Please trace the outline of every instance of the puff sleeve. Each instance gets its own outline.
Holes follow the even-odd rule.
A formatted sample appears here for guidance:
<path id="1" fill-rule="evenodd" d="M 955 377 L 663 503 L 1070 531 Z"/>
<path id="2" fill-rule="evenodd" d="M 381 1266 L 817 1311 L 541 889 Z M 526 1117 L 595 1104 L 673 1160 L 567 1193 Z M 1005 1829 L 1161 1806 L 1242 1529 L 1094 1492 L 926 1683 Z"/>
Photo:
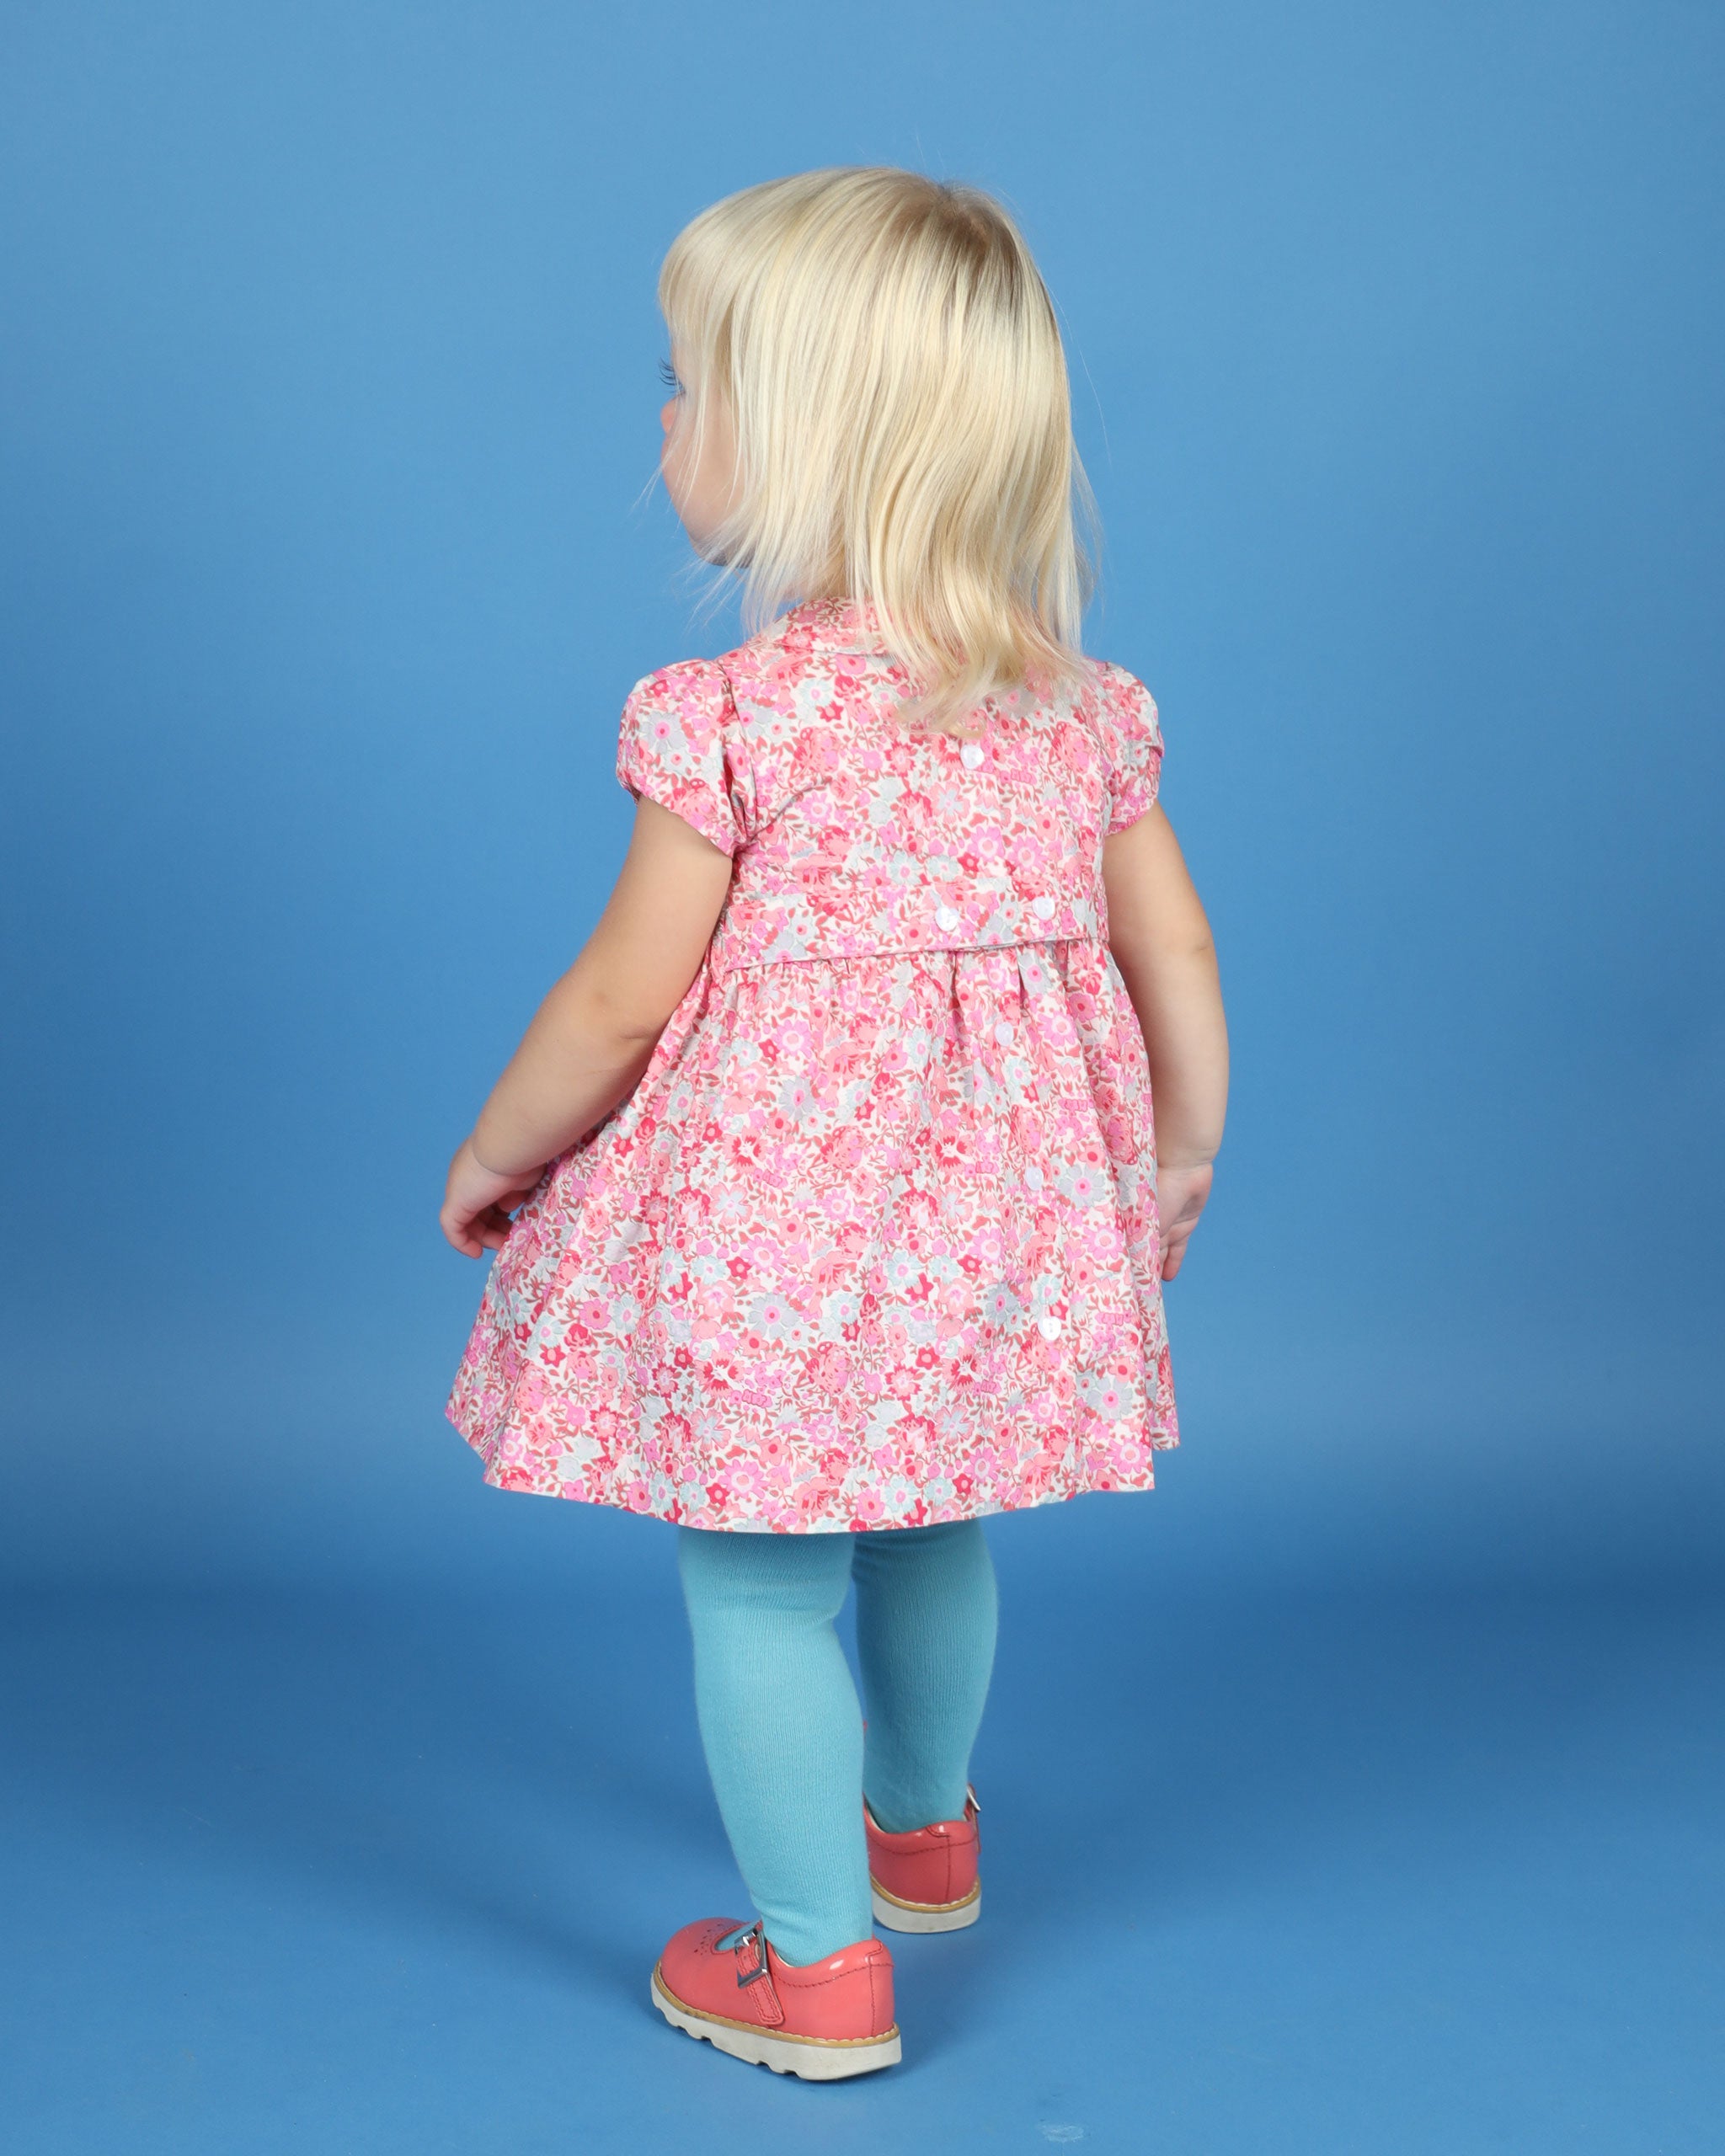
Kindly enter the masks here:
<path id="1" fill-rule="evenodd" d="M 1107 699 L 1106 746 L 1108 761 L 1109 815 L 1106 830 L 1109 836 L 1136 822 L 1153 807 L 1157 798 L 1163 748 L 1156 705 L 1142 682 L 1122 670 L 1116 670 Z"/>
<path id="2" fill-rule="evenodd" d="M 742 787 L 732 762 L 730 728 L 736 715 L 723 670 L 706 661 L 688 661 L 660 670 L 639 681 L 626 700 L 620 728 L 617 767 L 617 780 L 635 798 L 649 798 L 677 815 L 727 855 L 734 855 L 746 837 Z"/>

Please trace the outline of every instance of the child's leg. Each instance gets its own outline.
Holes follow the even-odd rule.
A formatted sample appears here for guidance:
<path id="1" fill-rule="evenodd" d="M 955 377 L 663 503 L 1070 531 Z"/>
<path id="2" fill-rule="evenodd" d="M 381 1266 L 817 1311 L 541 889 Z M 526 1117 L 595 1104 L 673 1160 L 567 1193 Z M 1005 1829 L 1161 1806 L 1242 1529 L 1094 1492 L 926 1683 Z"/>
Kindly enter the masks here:
<path id="1" fill-rule="evenodd" d="M 861 1805 L 862 1735 L 857 1692 L 833 1624 L 847 1592 L 852 1537 L 848 1534 L 736 1533 L 679 1527 L 677 1558 L 693 1639 L 697 1719 L 719 1808 L 743 1880 L 772 1946 L 787 1962 L 803 1966 L 872 1935 L 873 1915 Z"/>
<path id="2" fill-rule="evenodd" d="M 995 1655 L 997 1609 L 996 1576 L 980 1521 L 972 1520 L 911 1529 L 866 1531 L 852 1536 L 859 1661 L 868 1716 L 862 1785 L 874 1818 L 887 1831 L 905 1832 L 962 1815 L 969 1758 L 983 1711 Z"/>

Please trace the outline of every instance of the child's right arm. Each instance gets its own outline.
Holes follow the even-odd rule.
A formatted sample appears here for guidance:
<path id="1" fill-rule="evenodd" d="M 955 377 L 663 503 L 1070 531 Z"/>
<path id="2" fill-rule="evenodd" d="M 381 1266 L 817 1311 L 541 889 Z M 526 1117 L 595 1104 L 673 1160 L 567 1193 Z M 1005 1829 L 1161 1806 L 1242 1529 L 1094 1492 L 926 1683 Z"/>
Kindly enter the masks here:
<path id="1" fill-rule="evenodd" d="M 1212 1163 L 1222 1138 L 1228 1086 L 1228 1047 L 1215 947 L 1210 926 L 1168 820 L 1159 804 L 1106 840 L 1102 862 L 1112 951 L 1143 1033 L 1151 1067 L 1164 1278 L 1174 1278 L 1211 1187 Z"/>
<path id="2" fill-rule="evenodd" d="M 573 965 L 549 991 L 450 1169 L 440 1224 L 452 1246 L 471 1257 L 503 1246 L 510 1214 L 537 1183 L 542 1168 L 633 1092 L 665 1026 L 694 980 L 729 890 L 732 863 L 725 852 L 657 800 L 639 800 L 631 842 L 614 890 L 590 937 Z"/>

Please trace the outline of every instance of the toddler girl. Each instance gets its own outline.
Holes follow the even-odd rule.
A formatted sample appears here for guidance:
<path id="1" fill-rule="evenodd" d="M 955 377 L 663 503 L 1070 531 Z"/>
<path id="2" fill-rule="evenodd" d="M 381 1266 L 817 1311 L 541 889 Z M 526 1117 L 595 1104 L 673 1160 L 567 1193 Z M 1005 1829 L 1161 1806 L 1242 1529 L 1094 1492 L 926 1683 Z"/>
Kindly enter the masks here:
<path id="1" fill-rule="evenodd" d="M 615 1505 L 676 1524 L 702 1745 L 754 1919 L 708 1918 L 677 1931 L 652 1972 L 651 1997 L 668 2021 L 740 2058 L 816 2079 L 858 2074 L 900 2058 L 887 1930 L 943 1932 L 979 1917 L 977 1797 L 966 1776 L 994 1659 L 996 1604 L 985 1515 L 1152 1482 L 1152 1453 L 1178 1442 L 1162 1299 L 1207 1196 L 1223 1121 L 1227 1054 L 1211 939 L 1156 793 L 1162 744 L 1151 697 L 1123 668 L 1082 658 L 1068 382 L 1053 307 L 1020 234 L 990 198 L 895 169 L 841 169 L 753 187 L 706 211 L 676 241 L 660 280 L 675 368 L 660 468 L 696 550 L 740 579 L 755 635 L 719 659 L 676 663 L 642 680 L 624 707 L 617 775 L 638 803 L 627 859 L 590 942 L 548 995 L 451 1166 L 441 1225 L 458 1250 L 499 1252 L 448 1409 L 496 1486 Z M 862 1704 L 833 1627 L 853 1580 Z"/>

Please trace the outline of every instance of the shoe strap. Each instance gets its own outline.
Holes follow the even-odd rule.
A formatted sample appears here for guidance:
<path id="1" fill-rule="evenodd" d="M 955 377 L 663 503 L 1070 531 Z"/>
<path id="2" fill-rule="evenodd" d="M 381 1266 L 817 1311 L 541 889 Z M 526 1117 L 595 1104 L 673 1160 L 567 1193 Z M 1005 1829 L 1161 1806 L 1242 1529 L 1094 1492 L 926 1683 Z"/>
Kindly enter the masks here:
<path id="1" fill-rule="evenodd" d="M 735 1935 L 730 1945 L 737 1958 L 736 1982 L 740 1989 L 758 1985 L 761 1988 L 756 1996 L 756 2009 L 768 2025 L 781 2025 L 786 2018 L 784 2009 L 773 1983 L 768 1961 L 763 1922 L 758 1916 L 752 1925 Z M 745 1950 L 753 1945 L 753 1956 L 745 1960 Z"/>

